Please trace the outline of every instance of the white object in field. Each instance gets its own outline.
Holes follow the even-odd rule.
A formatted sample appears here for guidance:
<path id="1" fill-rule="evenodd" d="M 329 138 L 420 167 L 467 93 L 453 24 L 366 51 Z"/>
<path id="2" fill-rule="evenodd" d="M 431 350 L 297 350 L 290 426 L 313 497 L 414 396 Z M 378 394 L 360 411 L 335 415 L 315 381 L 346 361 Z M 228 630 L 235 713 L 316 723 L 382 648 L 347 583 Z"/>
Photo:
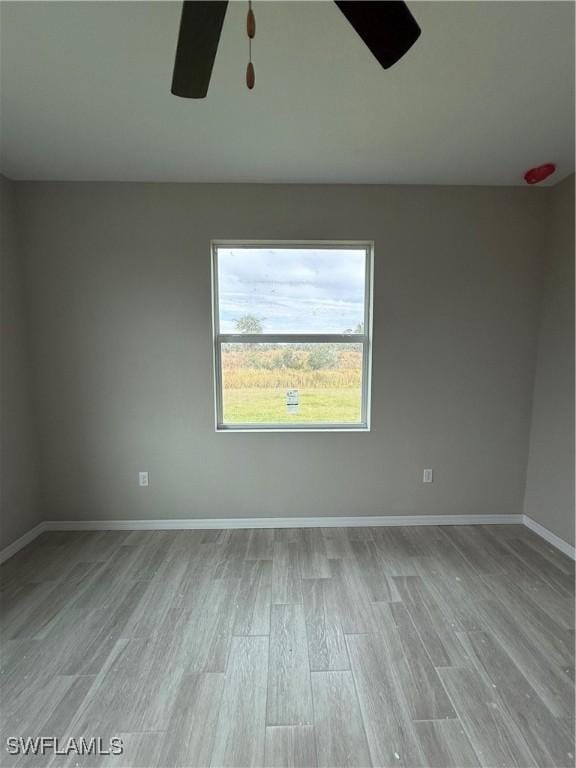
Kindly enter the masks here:
<path id="1" fill-rule="evenodd" d="M 424 469 L 423 474 L 423 483 L 432 483 L 433 481 L 433 469 L 429 468 L 431 469 Z"/>
<path id="2" fill-rule="evenodd" d="M 287 390 L 286 397 L 287 412 L 291 413 L 297 413 L 299 408 L 299 391 L 296 389 Z"/>
<path id="3" fill-rule="evenodd" d="M 142 487 L 148 487 L 149 483 L 149 473 L 146 471 L 140 471 L 139 474 L 139 486 Z"/>

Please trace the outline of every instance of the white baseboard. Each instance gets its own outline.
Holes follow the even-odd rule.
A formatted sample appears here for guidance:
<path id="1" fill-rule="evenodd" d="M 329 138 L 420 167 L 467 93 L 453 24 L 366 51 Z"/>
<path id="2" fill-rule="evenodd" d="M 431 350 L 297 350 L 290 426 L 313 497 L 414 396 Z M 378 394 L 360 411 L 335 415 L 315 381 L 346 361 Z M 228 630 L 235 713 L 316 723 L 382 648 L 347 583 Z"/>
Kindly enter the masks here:
<path id="1" fill-rule="evenodd" d="M 0 551 L 0 564 L 7 560 L 49 528 L 48 523 L 42 522 L 17 539 L 9 545 L 1 550 Z"/>
<path id="2" fill-rule="evenodd" d="M 523 524 L 546 541 L 573 560 L 576 560 L 576 548 L 566 542 L 555 534 L 527 515 L 523 515 Z"/>
<path id="3" fill-rule="evenodd" d="M 344 517 L 247 518 L 193 519 L 135 520 L 65 521 L 49 521 L 47 525 L 49 530 L 182 530 L 215 529 L 287 528 L 322 527 L 408 526 L 504 524 L 522 524 L 522 514 L 494 515 L 432 515 L 410 516 L 366 516 Z"/>
<path id="4" fill-rule="evenodd" d="M 547 529 L 526 515 L 518 514 L 446 515 L 388 516 L 260 518 L 180 519 L 152 520 L 107 520 L 85 521 L 44 521 L 0 551 L 0 564 L 5 561 L 45 531 L 112 530 L 184 530 L 318 527 L 406 526 L 523 524 L 572 559 L 576 559 L 576 549 Z"/>

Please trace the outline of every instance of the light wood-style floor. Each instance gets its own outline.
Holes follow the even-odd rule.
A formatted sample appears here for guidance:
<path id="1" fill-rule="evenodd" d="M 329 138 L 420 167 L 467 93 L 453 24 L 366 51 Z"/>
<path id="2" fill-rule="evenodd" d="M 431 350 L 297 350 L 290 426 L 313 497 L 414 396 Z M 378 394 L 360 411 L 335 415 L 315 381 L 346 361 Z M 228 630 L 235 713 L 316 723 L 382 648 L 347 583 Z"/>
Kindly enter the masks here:
<path id="1" fill-rule="evenodd" d="M 2 736 L 123 737 L 122 757 L 10 758 L 2 743 L 1 765 L 208 766 L 420 766 L 432 767 L 569 766 L 574 764 L 573 563 L 522 526 L 141 532 L 77 532 L 45 534 L 2 566 Z"/>

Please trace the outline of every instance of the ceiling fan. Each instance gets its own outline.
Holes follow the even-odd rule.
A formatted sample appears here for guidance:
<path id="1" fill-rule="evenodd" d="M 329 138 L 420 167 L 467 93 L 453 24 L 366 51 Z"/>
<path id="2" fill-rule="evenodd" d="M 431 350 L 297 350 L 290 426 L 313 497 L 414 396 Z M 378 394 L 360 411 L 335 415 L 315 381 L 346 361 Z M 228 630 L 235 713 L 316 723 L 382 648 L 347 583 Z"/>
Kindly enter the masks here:
<path id="1" fill-rule="evenodd" d="M 184 0 L 183 5 L 175 61 L 171 91 L 175 95 L 186 98 L 202 98 L 206 97 L 223 24 L 229 0 Z M 386 69 L 395 64 L 410 48 L 421 34 L 421 30 L 405 3 L 392 0 L 335 0 L 338 7 L 381 65 Z"/>

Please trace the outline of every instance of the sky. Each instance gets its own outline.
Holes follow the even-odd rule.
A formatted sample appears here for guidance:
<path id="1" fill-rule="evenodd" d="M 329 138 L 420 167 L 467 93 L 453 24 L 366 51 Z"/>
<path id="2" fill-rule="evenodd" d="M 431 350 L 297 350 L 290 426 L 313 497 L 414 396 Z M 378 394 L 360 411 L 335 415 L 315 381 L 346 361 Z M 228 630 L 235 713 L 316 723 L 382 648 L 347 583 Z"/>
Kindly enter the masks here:
<path id="1" fill-rule="evenodd" d="M 221 333 L 236 332 L 235 320 L 246 314 L 255 315 L 261 322 L 264 333 L 341 333 L 363 322 L 364 308 L 365 253 L 363 249 L 330 249 L 218 248 L 219 321 Z"/>

